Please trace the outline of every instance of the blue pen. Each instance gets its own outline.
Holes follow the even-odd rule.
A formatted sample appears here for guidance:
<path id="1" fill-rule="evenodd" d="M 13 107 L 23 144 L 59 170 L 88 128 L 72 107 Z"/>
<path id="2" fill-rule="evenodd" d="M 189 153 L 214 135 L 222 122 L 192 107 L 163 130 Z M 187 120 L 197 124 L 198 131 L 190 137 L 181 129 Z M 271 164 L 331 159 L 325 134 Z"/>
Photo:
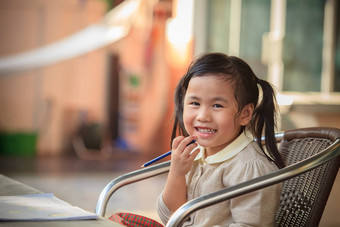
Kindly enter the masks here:
<path id="1" fill-rule="evenodd" d="M 154 163 L 155 162 L 159 161 L 159 160 L 163 159 L 163 158 L 168 156 L 171 155 L 172 151 L 171 150 L 167 152 L 162 155 L 157 157 L 157 158 L 151 160 L 142 165 L 141 168 L 148 166 Z M 187 146 L 191 144 L 196 142 L 196 140 L 192 140 Z"/>

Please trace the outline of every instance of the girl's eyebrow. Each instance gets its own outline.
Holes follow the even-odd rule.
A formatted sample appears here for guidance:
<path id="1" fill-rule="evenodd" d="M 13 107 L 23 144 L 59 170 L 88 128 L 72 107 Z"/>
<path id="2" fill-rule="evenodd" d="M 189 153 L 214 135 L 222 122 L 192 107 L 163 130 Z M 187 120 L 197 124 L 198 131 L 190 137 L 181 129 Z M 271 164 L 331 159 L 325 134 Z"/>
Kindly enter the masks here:
<path id="1" fill-rule="evenodd" d="M 191 95 L 187 97 L 190 99 L 196 100 L 200 100 L 200 98 L 194 95 Z"/>
<path id="2" fill-rule="evenodd" d="M 217 96 L 219 97 L 215 97 L 211 99 L 212 101 L 217 102 L 223 102 L 227 103 L 229 101 L 223 97 Z"/>
<path id="3" fill-rule="evenodd" d="M 210 100 L 213 102 L 223 102 L 227 103 L 229 101 L 223 97 L 219 96 L 215 97 L 214 97 Z M 191 95 L 187 97 L 190 99 L 193 100 L 200 100 L 202 99 L 194 95 Z"/>

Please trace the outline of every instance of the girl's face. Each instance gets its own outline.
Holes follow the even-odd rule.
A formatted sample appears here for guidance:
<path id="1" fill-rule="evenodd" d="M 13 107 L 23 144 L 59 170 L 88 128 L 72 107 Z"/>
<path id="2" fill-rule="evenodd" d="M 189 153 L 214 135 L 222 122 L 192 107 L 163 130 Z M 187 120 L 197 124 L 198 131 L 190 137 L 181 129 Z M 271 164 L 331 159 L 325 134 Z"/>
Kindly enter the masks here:
<path id="1" fill-rule="evenodd" d="M 253 105 L 247 105 L 242 109 L 240 114 L 238 116 L 238 105 L 234 95 L 234 89 L 232 85 L 229 81 L 225 81 L 217 75 L 211 74 L 206 74 L 206 75 L 192 78 L 189 83 L 187 91 L 185 95 L 183 117 L 184 125 L 188 133 L 197 137 L 197 141 L 201 146 L 206 147 L 207 156 L 212 155 L 216 153 L 229 144 L 238 137 L 242 126 L 246 125 L 249 123 L 253 109 Z"/>

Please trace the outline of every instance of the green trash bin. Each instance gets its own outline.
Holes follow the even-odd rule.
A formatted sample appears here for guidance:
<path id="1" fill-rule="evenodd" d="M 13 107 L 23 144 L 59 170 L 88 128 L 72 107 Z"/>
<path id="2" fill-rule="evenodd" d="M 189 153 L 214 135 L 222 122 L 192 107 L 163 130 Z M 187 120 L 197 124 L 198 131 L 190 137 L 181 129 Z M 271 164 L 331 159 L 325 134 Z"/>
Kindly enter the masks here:
<path id="1" fill-rule="evenodd" d="M 31 156 L 35 155 L 36 154 L 37 134 L 36 132 L 0 132 L 0 154 L 10 155 Z"/>

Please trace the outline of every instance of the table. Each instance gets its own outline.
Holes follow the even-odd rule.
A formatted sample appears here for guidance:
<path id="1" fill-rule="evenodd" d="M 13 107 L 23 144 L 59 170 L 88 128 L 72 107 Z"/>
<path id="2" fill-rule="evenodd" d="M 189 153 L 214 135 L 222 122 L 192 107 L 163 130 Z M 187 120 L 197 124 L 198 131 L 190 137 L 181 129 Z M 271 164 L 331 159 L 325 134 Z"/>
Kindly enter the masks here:
<path id="1" fill-rule="evenodd" d="M 17 222 L 13 221 L 5 222 L 1 221 L 0 226 L 13 227 L 25 227 L 29 226 L 40 227 L 44 227 L 48 226 L 51 227 L 68 226 L 73 227 L 77 226 L 86 227 L 106 227 L 112 227 L 123 226 L 101 217 L 95 220 L 87 220 L 65 221 L 23 221 Z M 19 182 L 0 174 L 0 196 L 9 196 L 29 194 L 33 194 L 42 193 L 41 191 Z"/>

